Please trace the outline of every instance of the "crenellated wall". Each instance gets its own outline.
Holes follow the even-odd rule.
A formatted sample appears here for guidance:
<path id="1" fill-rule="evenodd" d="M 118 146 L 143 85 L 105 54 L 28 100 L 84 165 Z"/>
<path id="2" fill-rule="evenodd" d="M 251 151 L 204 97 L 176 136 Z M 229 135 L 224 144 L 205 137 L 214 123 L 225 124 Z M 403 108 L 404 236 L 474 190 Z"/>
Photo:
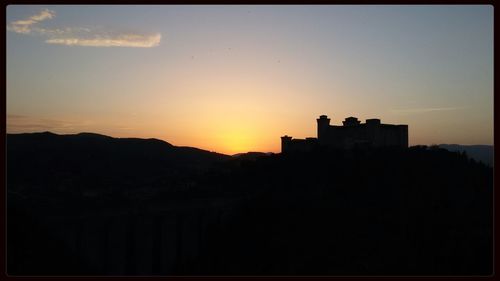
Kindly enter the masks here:
<path id="1" fill-rule="evenodd" d="M 289 136 L 282 137 L 282 152 L 301 151 L 311 151 L 317 144 L 321 146 L 343 149 L 351 148 L 356 146 L 371 147 L 382 147 L 387 146 L 404 147 L 408 147 L 408 125 L 402 125 L 382 124 L 379 119 L 367 119 L 366 123 L 362 123 L 355 117 L 349 117 L 344 120 L 342 126 L 330 125 L 330 120 L 326 115 L 322 115 L 317 120 L 317 130 L 318 138 L 312 141 L 313 138 L 299 139 L 293 139 Z"/>

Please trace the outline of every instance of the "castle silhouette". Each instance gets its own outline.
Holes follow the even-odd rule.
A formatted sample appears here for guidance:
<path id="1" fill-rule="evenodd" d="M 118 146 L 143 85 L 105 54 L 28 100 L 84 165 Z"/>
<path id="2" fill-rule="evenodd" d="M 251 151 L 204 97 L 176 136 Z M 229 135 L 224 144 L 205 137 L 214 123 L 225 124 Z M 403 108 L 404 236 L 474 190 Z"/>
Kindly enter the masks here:
<path id="1" fill-rule="evenodd" d="M 282 153 L 297 151 L 310 151 L 318 146 L 341 149 L 347 149 L 355 147 L 385 147 L 389 146 L 400 147 L 408 147 L 408 125 L 381 124 L 380 119 L 367 119 L 366 123 L 362 123 L 355 117 L 349 117 L 344 120 L 342 126 L 330 125 L 330 119 L 325 115 L 321 115 L 317 120 L 317 138 L 310 137 L 303 139 L 294 139 L 290 136 L 285 135 L 281 137 Z"/>

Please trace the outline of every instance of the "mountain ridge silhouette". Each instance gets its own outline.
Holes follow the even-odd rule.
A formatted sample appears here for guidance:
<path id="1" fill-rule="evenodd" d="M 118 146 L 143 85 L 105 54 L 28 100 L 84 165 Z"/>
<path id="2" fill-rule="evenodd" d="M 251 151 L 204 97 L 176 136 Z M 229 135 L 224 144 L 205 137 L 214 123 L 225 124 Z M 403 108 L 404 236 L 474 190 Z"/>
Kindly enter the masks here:
<path id="1" fill-rule="evenodd" d="M 472 145 L 450 144 L 439 144 L 438 147 L 446 149 L 453 152 L 464 152 L 471 158 L 493 167 L 494 159 L 494 153 L 493 155 L 494 145 Z"/>
<path id="2" fill-rule="evenodd" d="M 7 183 L 9 235 L 8 272 L 14 274 L 64 274 L 59 265 L 67 265 L 68 271 L 91 275 L 259 275 L 486 275 L 492 273 L 492 215 L 493 169 L 458 152 L 451 152 L 437 146 L 340 150 L 320 149 L 309 152 L 269 154 L 254 152 L 237 156 L 222 155 L 193 148 L 176 147 L 159 140 L 132 139 L 118 139 L 91 133 L 63 136 L 50 133 L 20 135 L 7 135 Z M 48 246 L 46 236 L 34 237 L 30 231 L 39 231 L 53 238 Z M 43 256 L 48 247 L 55 258 Z M 42 263 L 47 270 L 43 271 L 36 263 Z M 68 255 L 78 259 L 72 261 L 67 259 Z"/>
<path id="3" fill-rule="evenodd" d="M 196 147 L 186 146 L 175 146 L 166 141 L 154 138 L 138 138 L 132 137 L 122 138 L 118 138 L 96 133 L 88 132 L 83 132 L 75 134 L 58 134 L 47 131 L 45 132 L 23 133 L 12 134 L 10 133 L 6 135 L 7 141 L 12 145 L 16 145 L 15 141 L 47 141 L 49 140 L 54 141 L 69 140 L 92 141 L 111 141 L 115 143 L 126 142 L 133 142 L 137 144 L 139 143 L 160 144 L 164 145 L 168 147 L 180 150 L 186 150 L 197 151 L 201 153 L 211 153 L 218 156 L 225 157 L 229 157 L 230 156 L 220 153 L 201 149 Z"/>
<path id="4" fill-rule="evenodd" d="M 191 147 L 178 147 L 162 140 L 154 139 L 124 138 L 114 138 L 92 133 L 84 133 L 69 135 L 59 135 L 49 132 L 25 134 L 7 134 L 6 142 L 7 170 L 10 185 L 31 186 L 37 185 L 58 186 L 74 185 L 79 186 L 90 186 L 94 189 L 112 184 L 130 186 L 142 185 L 146 182 L 165 175 L 170 175 L 178 177 L 190 170 L 202 170 L 208 168 L 214 163 L 229 159 L 231 156 L 207 151 Z"/>

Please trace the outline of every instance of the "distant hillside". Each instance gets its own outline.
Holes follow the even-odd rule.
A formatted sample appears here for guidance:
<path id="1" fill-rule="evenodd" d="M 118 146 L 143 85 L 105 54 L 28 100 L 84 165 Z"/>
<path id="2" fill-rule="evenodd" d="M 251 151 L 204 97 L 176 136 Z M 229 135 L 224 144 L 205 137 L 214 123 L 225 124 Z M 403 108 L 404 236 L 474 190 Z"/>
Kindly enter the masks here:
<path id="1" fill-rule="evenodd" d="M 117 138 L 91 133 L 83 133 L 71 135 L 60 135 L 48 132 L 42 133 L 7 134 L 7 154 L 8 186 L 39 186 L 44 185 L 68 188 L 72 186 L 83 186 L 87 188 L 112 187 L 120 185 L 124 186 L 153 183 L 159 178 L 163 179 L 181 175 L 190 170 L 204 169 L 217 162 L 232 158 L 225 155 L 190 147 L 178 147 L 157 139 Z"/>
<path id="2" fill-rule="evenodd" d="M 232 155 L 233 158 L 243 160 L 255 160 L 260 157 L 268 156 L 273 154 L 273 153 L 255 152 L 248 152 L 246 153 L 240 153 Z"/>
<path id="3" fill-rule="evenodd" d="M 466 154 L 471 158 L 477 161 L 480 161 L 492 167 L 493 165 L 494 154 L 493 150 L 493 146 L 489 145 L 469 145 L 447 144 L 440 144 L 439 147 L 446 149 L 450 151 L 459 152 L 465 151 Z"/>

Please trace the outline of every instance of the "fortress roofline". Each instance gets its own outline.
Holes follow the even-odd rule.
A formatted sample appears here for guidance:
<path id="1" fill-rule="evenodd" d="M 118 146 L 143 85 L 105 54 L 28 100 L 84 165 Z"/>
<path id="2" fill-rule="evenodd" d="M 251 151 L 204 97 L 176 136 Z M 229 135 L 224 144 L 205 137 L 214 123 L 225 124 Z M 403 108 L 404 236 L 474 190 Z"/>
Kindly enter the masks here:
<path id="1" fill-rule="evenodd" d="M 408 147 L 408 125 L 402 124 L 382 124 L 380 118 L 368 118 L 363 124 L 357 117 L 351 116 L 345 118 L 341 125 L 330 125 L 330 118 L 326 115 L 320 115 L 317 119 L 317 138 L 295 139 L 287 135 L 281 137 L 282 143 L 282 152 L 295 151 L 309 151 L 318 146 L 336 148 L 348 149 L 355 146 L 382 147 L 387 146 Z"/>

